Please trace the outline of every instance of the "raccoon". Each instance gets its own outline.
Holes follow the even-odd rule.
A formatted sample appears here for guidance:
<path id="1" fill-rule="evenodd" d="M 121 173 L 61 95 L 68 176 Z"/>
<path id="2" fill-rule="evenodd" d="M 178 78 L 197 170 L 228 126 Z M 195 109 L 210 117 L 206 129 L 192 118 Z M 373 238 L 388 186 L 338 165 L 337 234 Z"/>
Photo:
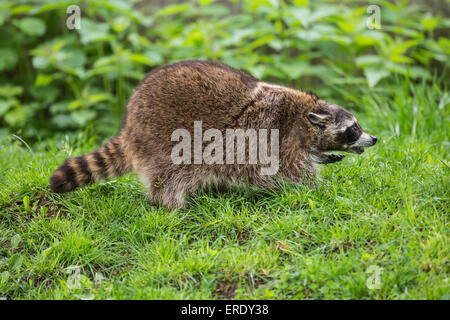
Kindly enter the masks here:
<path id="1" fill-rule="evenodd" d="M 353 115 L 343 108 L 320 98 L 312 92 L 298 90 L 285 86 L 266 83 L 241 70 L 237 70 L 221 63 L 199 60 L 186 60 L 156 68 L 146 76 L 132 94 L 127 104 L 122 127 L 118 135 L 94 152 L 67 160 L 55 170 L 50 179 L 50 187 L 53 192 L 62 193 L 106 178 L 122 175 L 130 171 L 136 172 L 148 187 L 152 203 L 174 209 L 187 206 L 187 196 L 194 196 L 199 189 L 215 186 L 228 188 L 234 185 L 249 185 L 265 188 L 276 188 L 276 181 L 314 185 L 317 175 L 316 165 L 341 161 L 345 155 L 332 153 L 328 151 L 342 151 L 359 154 L 377 142 L 377 138 L 364 132 Z M 279 166 L 273 175 L 261 174 L 262 163 L 250 163 L 247 158 L 242 163 L 226 164 L 220 161 L 206 164 L 193 161 L 174 163 L 172 155 L 177 143 L 172 134 L 181 128 L 194 135 L 194 125 L 199 123 L 203 130 L 226 134 L 229 129 L 256 130 L 276 130 L 278 137 L 275 147 L 270 145 L 271 152 L 278 148 L 277 159 Z M 194 146 L 200 153 L 205 151 L 204 136 L 198 146 Z M 244 149 L 249 150 L 255 142 L 247 135 L 248 144 Z"/>

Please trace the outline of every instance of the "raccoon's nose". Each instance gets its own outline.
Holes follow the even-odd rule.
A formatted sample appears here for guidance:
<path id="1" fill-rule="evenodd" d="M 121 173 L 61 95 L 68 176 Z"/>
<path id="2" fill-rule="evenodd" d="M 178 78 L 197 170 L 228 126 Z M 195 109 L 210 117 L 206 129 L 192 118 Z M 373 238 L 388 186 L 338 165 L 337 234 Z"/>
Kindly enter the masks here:
<path id="1" fill-rule="evenodd" d="M 371 136 L 372 142 L 373 140 L 373 144 L 374 146 L 377 142 L 378 138 L 375 136 Z"/>

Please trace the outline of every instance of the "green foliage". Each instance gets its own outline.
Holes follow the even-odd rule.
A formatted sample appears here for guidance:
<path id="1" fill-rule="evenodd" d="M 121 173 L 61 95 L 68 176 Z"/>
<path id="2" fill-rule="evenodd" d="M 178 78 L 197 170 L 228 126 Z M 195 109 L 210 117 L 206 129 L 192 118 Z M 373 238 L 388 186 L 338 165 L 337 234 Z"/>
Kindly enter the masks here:
<path id="1" fill-rule="evenodd" d="M 234 67 L 246 69 L 256 76 L 269 81 L 313 89 L 328 98 L 332 98 L 351 107 L 360 103 L 359 96 L 370 89 L 379 92 L 385 91 L 384 86 L 394 84 L 398 78 L 407 77 L 415 81 L 422 79 L 432 82 L 433 76 L 446 76 L 450 44 L 446 33 L 450 20 L 430 13 L 426 3 L 399 1 L 394 5 L 387 1 L 375 1 L 381 8 L 381 30 L 368 30 L 366 7 L 355 1 L 348 2 L 344 5 L 329 1 L 244 1 L 218 2 L 211 0 L 171 4 L 161 8 L 137 1 L 107 0 L 78 2 L 70 1 L 24 1 L 3 1 L 0 5 L 0 125 L 10 132 L 34 139 L 44 138 L 57 132 L 71 132 L 96 122 L 96 128 L 116 128 L 128 97 L 133 89 L 148 71 L 162 64 L 178 60 L 195 58 L 220 60 Z M 81 30 L 68 30 L 66 8 L 73 4 L 81 5 Z M 345 87 L 353 86 L 350 94 Z"/>

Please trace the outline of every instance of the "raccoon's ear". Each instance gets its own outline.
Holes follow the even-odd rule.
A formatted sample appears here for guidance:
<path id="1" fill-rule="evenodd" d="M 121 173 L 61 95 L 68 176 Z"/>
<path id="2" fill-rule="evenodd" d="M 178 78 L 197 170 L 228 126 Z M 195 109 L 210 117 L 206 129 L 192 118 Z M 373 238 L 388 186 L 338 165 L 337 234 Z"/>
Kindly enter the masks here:
<path id="1" fill-rule="evenodd" d="M 308 114 L 308 118 L 311 123 L 321 126 L 325 126 L 329 120 L 330 116 L 326 114 L 319 114 L 311 112 L 309 113 Z"/>

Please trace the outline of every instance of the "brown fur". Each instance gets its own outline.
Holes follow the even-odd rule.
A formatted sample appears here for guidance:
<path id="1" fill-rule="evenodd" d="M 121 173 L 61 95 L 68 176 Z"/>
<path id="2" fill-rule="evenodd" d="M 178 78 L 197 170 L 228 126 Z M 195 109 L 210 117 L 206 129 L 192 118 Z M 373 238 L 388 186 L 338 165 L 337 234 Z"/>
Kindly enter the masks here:
<path id="1" fill-rule="evenodd" d="M 123 174 L 131 170 L 138 173 L 143 181 L 148 183 L 153 203 L 175 208 L 185 206 L 186 196 L 195 194 L 198 189 L 214 185 L 250 184 L 270 188 L 277 178 L 303 183 L 311 182 L 315 175 L 315 164 L 332 162 L 340 160 L 332 157 L 323 160 L 323 150 L 340 150 L 333 136 L 324 139 L 319 127 L 312 124 L 308 119 L 308 112 L 324 112 L 331 115 L 336 114 L 339 107 L 322 100 L 313 93 L 300 91 L 286 87 L 267 84 L 242 71 L 238 71 L 219 63 L 191 60 L 160 67 L 149 73 L 133 93 L 127 105 L 123 126 L 118 136 L 93 153 L 68 160 L 54 172 L 51 178 L 51 189 L 56 192 L 65 192 L 100 179 Z M 175 142 L 170 141 L 173 130 L 184 128 L 193 133 L 193 122 L 202 120 L 203 131 L 214 127 L 223 132 L 227 129 L 239 128 L 268 129 L 279 129 L 280 145 L 280 169 L 275 177 L 261 176 L 259 172 L 260 165 L 219 165 L 173 164 L 170 155 Z"/>

